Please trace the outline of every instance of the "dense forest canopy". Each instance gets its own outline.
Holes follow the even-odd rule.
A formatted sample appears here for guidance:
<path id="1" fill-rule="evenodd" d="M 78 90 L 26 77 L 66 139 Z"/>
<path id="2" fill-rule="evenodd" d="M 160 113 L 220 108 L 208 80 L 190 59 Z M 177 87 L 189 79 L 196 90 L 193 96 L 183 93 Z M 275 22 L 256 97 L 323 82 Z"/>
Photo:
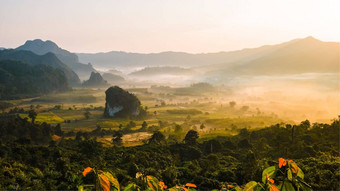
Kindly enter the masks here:
<path id="1" fill-rule="evenodd" d="M 43 55 L 37 55 L 30 51 L 22 50 L 7 49 L 5 50 L 0 51 L 0 60 L 11 60 L 20 61 L 26 64 L 33 66 L 37 65 L 41 65 L 41 64 L 50 66 L 59 69 L 63 71 L 70 85 L 75 86 L 75 85 L 79 85 L 80 81 L 79 77 L 78 76 L 75 72 L 62 62 L 52 53 L 47 53 Z"/>
<path id="2" fill-rule="evenodd" d="M 225 137 L 217 137 L 209 140 L 199 139 L 199 134 L 193 130 L 187 132 L 183 140 L 174 142 L 170 137 L 166 138 L 161 132 L 156 132 L 148 144 L 135 147 L 124 147 L 115 145 L 107 147 L 96 141 L 96 137 L 106 130 L 99 128 L 89 134 L 77 134 L 76 138 L 67 138 L 66 134 L 60 130 L 60 125 L 53 127 L 45 123 L 39 124 L 30 122 L 14 115 L 2 114 L 0 129 L 1 133 L 0 160 L 1 166 L 5 167 L 0 170 L 0 188 L 7 190 L 17 186 L 21 189 L 48 190 L 73 190 L 82 184 L 89 184 L 93 183 L 94 174 L 84 177 L 81 173 L 85 167 L 100 169 L 115 175 L 122 189 L 132 182 L 141 185 L 136 178 L 136 173 L 140 172 L 163 181 L 169 187 L 184 184 L 188 182 L 195 184 L 201 190 L 220 189 L 222 185 L 243 186 L 251 180 L 261 182 L 263 170 L 272 165 L 277 165 L 278 158 L 293 159 L 304 172 L 304 181 L 315 190 L 334 190 L 338 188 L 339 178 L 339 119 L 334 120 L 331 124 L 310 123 L 307 119 L 298 125 L 279 124 L 253 131 L 241 129 L 238 135 Z M 120 135 L 115 133 L 116 137 Z"/>
<path id="3" fill-rule="evenodd" d="M 40 95 L 44 94 L 61 92 L 69 90 L 69 85 L 66 77 L 63 71 L 60 70 L 47 65 L 37 65 L 33 66 L 17 61 L 5 60 L 0 62 L 0 99 L 7 99 L 20 98 L 31 97 Z"/>

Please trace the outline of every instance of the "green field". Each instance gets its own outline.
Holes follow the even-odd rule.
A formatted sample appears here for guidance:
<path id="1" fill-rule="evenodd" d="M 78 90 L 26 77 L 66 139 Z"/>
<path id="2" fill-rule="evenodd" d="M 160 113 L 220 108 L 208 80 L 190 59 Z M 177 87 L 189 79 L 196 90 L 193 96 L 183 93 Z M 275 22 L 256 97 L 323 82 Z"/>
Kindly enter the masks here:
<path id="1" fill-rule="evenodd" d="M 218 136 L 225 136 L 234 135 L 238 133 L 240 129 L 246 128 L 250 130 L 257 129 L 279 123 L 293 122 L 281 119 L 276 115 L 272 113 L 259 112 L 259 109 L 250 107 L 242 110 L 243 104 L 238 104 L 232 108 L 229 103 L 234 98 L 214 93 L 208 93 L 196 95 L 175 95 L 170 92 L 164 93 L 153 92 L 147 88 L 136 88 L 127 90 L 133 93 L 140 99 L 142 106 L 147 108 L 148 115 L 143 119 L 137 119 L 103 118 L 103 111 L 105 104 L 105 89 L 75 89 L 69 92 L 53 95 L 42 96 L 35 98 L 11 101 L 14 106 L 6 110 L 8 111 L 15 107 L 22 108 L 26 111 L 33 107 L 38 113 L 36 122 L 41 123 L 45 122 L 51 124 L 61 124 L 62 129 L 66 132 L 71 131 L 84 131 L 91 132 L 99 126 L 103 129 L 113 130 L 117 130 L 121 124 L 124 129 L 132 120 L 136 125 L 130 129 L 133 131 L 138 131 L 145 120 L 150 128 L 148 132 L 159 130 L 167 136 L 178 134 L 177 137 L 183 137 L 186 132 L 191 129 L 197 130 L 200 134 L 200 138 L 209 139 Z M 175 125 L 181 125 L 181 132 L 175 132 Z M 90 117 L 86 119 L 84 114 L 87 109 L 90 113 Z M 27 113 L 20 113 L 21 117 L 28 117 Z M 205 128 L 199 128 L 203 124 Z M 128 141 L 130 145 L 136 145 Z M 160 125 L 160 120 L 163 125 Z"/>

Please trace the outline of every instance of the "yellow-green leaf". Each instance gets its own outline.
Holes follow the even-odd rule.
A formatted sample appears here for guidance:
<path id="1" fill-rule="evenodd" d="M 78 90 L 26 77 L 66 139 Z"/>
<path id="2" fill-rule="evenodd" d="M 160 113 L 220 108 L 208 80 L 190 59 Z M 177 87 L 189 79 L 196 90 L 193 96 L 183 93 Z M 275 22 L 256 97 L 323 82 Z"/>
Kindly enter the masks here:
<path id="1" fill-rule="evenodd" d="M 278 186 L 281 190 L 282 191 L 294 191 L 295 189 L 292 184 L 292 183 L 288 181 L 285 181 Z"/>
<path id="2" fill-rule="evenodd" d="M 271 166 L 267 168 L 263 171 L 262 176 L 262 182 L 265 183 L 266 183 L 267 179 L 267 175 L 268 173 L 268 177 L 272 179 L 275 177 L 277 171 L 277 167 L 275 166 Z"/>
<path id="3" fill-rule="evenodd" d="M 252 182 L 248 182 L 245 186 L 243 190 L 244 191 L 256 191 L 256 189 L 258 185 L 258 183 L 254 181 L 250 181 Z"/>
<path id="4" fill-rule="evenodd" d="M 291 182 L 292 180 L 292 173 L 290 169 L 288 169 L 287 173 L 287 177 Z"/>

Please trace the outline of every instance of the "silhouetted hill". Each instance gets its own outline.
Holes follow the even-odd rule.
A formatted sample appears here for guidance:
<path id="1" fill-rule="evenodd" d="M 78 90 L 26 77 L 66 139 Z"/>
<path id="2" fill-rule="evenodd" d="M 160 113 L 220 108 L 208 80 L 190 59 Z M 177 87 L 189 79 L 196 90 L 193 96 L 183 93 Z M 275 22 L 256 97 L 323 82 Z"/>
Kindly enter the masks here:
<path id="1" fill-rule="evenodd" d="M 39 39 L 37 39 L 32 41 L 30 40 L 25 42 L 25 44 L 16 48 L 19 50 L 28 50 L 33 52 L 39 55 L 42 55 L 47 53 L 50 52 L 54 53 L 59 59 L 74 71 L 77 73 L 80 78 L 85 79 L 89 77 L 91 72 L 95 71 L 91 64 L 83 64 L 79 62 L 78 57 L 77 55 L 61 48 L 57 46 L 58 45 L 53 42 L 48 40 L 47 41 L 43 41 Z"/>
<path id="2" fill-rule="evenodd" d="M 114 74 L 110 73 L 105 73 L 101 75 L 103 76 L 102 77 L 107 81 L 110 83 L 115 84 L 115 83 L 119 83 L 125 81 L 125 79 L 119 75 Z"/>
<path id="3" fill-rule="evenodd" d="M 100 74 L 101 73 L 92 72 L 90 77 L 89 80 L 83 82 L 83 86 L 86 87 L 94 87 L 107 86 L 109 85 L 103 78 Z"/>
<path id="4" fill-rule="evenodd" d="M 59 69 L 46 65 L 42 64 L 32 65 L 25 64 L 19 61 L 7 60 L 2 60 L 0 63 L 0 99 L 9 99 L 30 97 L 37 96 L 44 94 L 60 92 L 64 91 L 69 90 L 69 86 L 64 72 Z"/>
<path id="5" fill-rule="evenodd" d="M 76 73 L 73 71 L 66 65 L 59 60 L 53 53 L 49 53 L 42 55 L 37 55 L 30 51 L 20 50 L 11 49 L 8 49 L 0 51 L 0 60 L 13 60 L 20 61 L 22 62 L 33 66 L 42 64 L 54 67 L 59 69 L 63 71 L 70 85 L 78 85 L 80 84 L 80 80 Z"/>
<path id="6" fill-rule="evenodd" d="M 185 75 L 192 74 L 193 72 L 192 70 L 179 67 L 169 66 L 166 66 L 162 67 L 147 67 L 141 70 L 139 70 L 135 72 L 130 73 L 130 75 L 135 76 L 145 76 L 162 75 Z"/>

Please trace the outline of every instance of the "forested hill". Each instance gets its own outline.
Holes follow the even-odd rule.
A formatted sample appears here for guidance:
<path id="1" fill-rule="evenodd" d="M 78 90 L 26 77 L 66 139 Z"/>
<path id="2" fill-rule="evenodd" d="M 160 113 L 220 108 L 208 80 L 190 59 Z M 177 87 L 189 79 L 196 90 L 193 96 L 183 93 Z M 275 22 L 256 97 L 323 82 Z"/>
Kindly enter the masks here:
<path id="1" fill-rule="evenodd" d="M 0 60 L 14 60 L 23 62 L 32 66 L 39 65 L 44 64 L 42 65 L 47 65 L 61 70 L 64 72 L 67 79 L 70 85 L 74 86 L 80 84 L 80 80 L 77 74 L 73 71 L 66 65 L 59 60 L 53 53 L 49 53 L 42 55 L 37 55 L 30 51 L 21 50 L 7 49 L 8 50 L 4 50 L 0 51 Z"/>
<path id="2" fill-rule="evenodd" d="M 59 69 L 46 65 L 41 64 L 32 66 L 19 61 L 7 60 L 2 60 L 0 63 L 0 99 L 10 99 L 31 97 L 40 95 L 44 94 L 60 92 L 64 91 L 69 90 L 69 86 L 64 72 Z"/>
<path id="3" fill-rule="evenodd" d="M 95 72 L 96 71 L 92 66 L 92 65 L 80 63 L 77 55 L 61 48 L 55 43 L 51 41 L 47 40 L 48 41 L 43 41 L 39 39 L 34 39 L 36 40 L 30 40 L 26 41 L 24 45 L 18 47 L 17 50 L 27 50 L 39 55 L 43 55 L 50 52 L 56 55 L 57 58 L 69 67 L 78 74 L 79 77 L 83 79 L 87 79 L 90 75 L 91 72 Z"/>

